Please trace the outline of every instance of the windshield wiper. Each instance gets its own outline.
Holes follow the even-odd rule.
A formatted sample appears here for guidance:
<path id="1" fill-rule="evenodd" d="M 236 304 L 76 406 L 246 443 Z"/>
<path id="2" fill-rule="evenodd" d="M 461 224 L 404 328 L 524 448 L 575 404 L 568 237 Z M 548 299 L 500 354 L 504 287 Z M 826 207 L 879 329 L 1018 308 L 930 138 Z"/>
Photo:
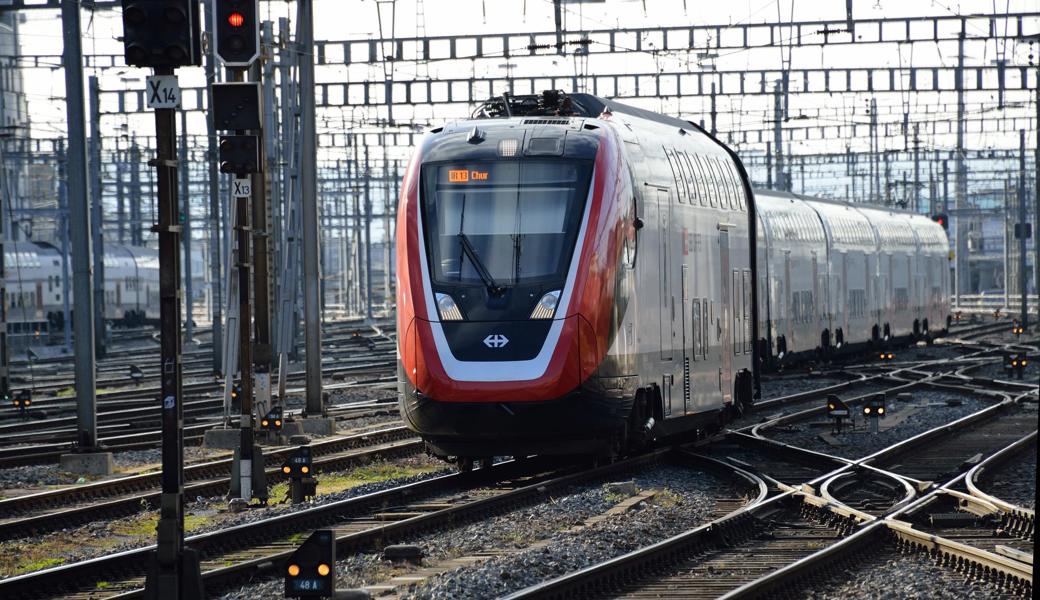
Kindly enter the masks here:
<path id="1" fill-rule="evenodd" d="M 458 235 L 463 251 L 470 260 L 482 280 L 487 288 L 490 295 L 496 297 L 502 295 L 505 289 L 498 285 L 478 256 L 468 237 L 465 233 L 461 232 Z"/>

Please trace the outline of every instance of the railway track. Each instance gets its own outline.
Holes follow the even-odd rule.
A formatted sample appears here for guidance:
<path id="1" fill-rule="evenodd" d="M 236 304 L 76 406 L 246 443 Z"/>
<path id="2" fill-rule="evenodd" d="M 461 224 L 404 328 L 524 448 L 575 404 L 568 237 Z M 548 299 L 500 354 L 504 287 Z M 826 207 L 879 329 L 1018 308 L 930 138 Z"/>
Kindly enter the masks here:
<path id="1" fill-rule="evenodd" d="M 1001 519 L 983 521 L 980 506 L 988 504 L 990 513 L 999 510 L 982 498 L 977 498 L 972 509 L 946 512 L 966 505 L 963 499 L 972 495 L 952 489 L 966 480 L 977 481 L 980 472 L 1035 442 L 1037 422 L 1035 406 L 1025 401 L 1030 393 L 1010 394 L 979 389 L 978 382 L 961 383 L 961 391 L 1003 395 L 1003 400 L 956 421 L 928 431 L 856 461 L 822 454 L 753 435 L 754 427 L 730 432 L 723 441 L 708 441 L 698 451 L 741 466 L 770 483 L 771 497 L 731 515 L 645 548 L 518 591 L 508 598 L 640 597 L 723 598 L 765 597 L 792 592 L 801 580 L 823 577 L 835 562 L 893 547 L 907 551 L 927 550 L 942 557 L 946 563 L 991 581 L 1013 596 L 1028 596 L 1032 590 L 1032 555 L 1025 555 L 1024 543 L 1008 542 L 1008 528 L 1000 529 Z"/>
<path id="2" fill-rule="evenodd" d="M 661 450 L 591 469 L 574 466 L 560 467 L 559 461 L 513 461 L 464 473 L 445 475 L 369 494 L 323 504 L 239 526 L 190 537 L 186 542 L 202 554 L 204 581 L 209 592 L 266 573 L 281 572 L 283 564 L 298 543 L 299 536 L 317 528 L 334 528 L 337 533 L 337 551 L 342 553 L 376 549 L 416 533 L 450 527 L 542 501 L 568 487 L 601 481 L 662 463 L 671 455 L 671 449 Z M 143 571 L 153 546 L 0 580 L 0 596 L 13 599 L 54 597 L 99 599 L 140 597 Z M 104 589 L 98 589 L 97 581 L 105 581 Z"/>
<path id="3" fill-rule="evenodd" d="M 99 427 L 101 434 L 99 438 L 104 449 L 114 452 L 141 450 L 155 448 L 161 444 L 161 433 L 156 422 L 145 420 L 138 423 L 136 427 L 117 426 L 111 428 Z M 73 444 L 66 442 L 40 443 L 30 434 L 21 446 L 0 448 L 0 468 L 57 463 L 61 455 L 73 450 Z M 328 416 L 340 421 L 363 417 L 376 416 L 397 411 L 396 398 L 388 397 L 371 401 L 334 405 L 327 407 Z M 186 445 L 201 445 L 205 431 L 221 425 L 220 417 L 211 415 L 207 417 L 198 416 L 186 419 L 182 437 Z M 287 418 L 298 417 L 302 409 L 290 409 L 285 412 Z M 346 389 L 350 385 L 342 385 L 335 389 Z M 335 386 L 325 386 L 329 390 Z"/>
<path id="4" fill-rule="evenodd" d="M 160 496 L 160 473 L 155 472 L 106 480 L 0 500 L 0 541 L 45 533 L 95 520 L 119 517 L 158 507 Z M 317 473 L 340 470 L 368 462 L 419 453 L 423 447 L 421 442 L 405 427 L 389 427 L 356 434 L 327 439 L 310 444 Z M 232 462 L 230 457 L 189 465 L 184 468 L 185 490 L 186 497 L 223 495 L 228 491 Z M 281 467 L 296 447 L 269 448 L 265 453 L 267 483 L 271 487 L 285 479 Z"/>

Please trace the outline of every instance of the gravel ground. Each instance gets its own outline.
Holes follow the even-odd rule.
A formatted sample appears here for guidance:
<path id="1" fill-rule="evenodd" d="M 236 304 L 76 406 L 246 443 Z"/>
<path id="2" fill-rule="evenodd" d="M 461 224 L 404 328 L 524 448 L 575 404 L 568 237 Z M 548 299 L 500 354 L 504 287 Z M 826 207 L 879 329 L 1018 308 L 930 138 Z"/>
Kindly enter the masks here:
<path id="1" fill-rule="evenodd" d="M 413 586 L 403 597 L 415 599 L 450 599 L 494 597 L 635 549 L 701 524 L 712 516 L 716 498 L 733 492 L 720 492 L 721 481 L 707 474 L 671 466 L 657 468 L 633 478 L 637 488 L 666 490 L 649 502 L 625 514 L 611 517 L 577 533 L 565 530 L 607 510 L 623 498 L 609 493 L 601 485 L 579 488 L 550 501 L 446 532 L 410 540 L 424 547 L 428 561 L 475 555 L 496 548 L 526 548 L 535 541 L 551 540 L 545 548 L 524 550 L 504 558 L 492 558 L 469 567 L 460 567 Z M 338 587 L 342 589 L 369 585 L 409 571 L 409 567 L 393 567 L 375 554 L 359 554 L 337 561 Z M 273 578 L 224 594 L 223 600 L 273 599 L 282 597 L 283 585 L 281 578 Z"/>
<path id="2" fill-rule="evenodd" d="M 991 584 L 966 579 L 963 575 L 936 565 L 933 560 L 921 554 L 900 555 L 891 550 L 883 550 L 866 559 L 855 563 L 855 568 L 845 569 L 820 584 L 814 577 L 812 587 L 800 590 L 798 597 L 815 600 L 886 600 L 955 598 L 960 599 L 986 599 L 1010 597 Z"/>
<path id="3" fill-rule="evenodd" d="M 399 471 L 413 473 L 424 469 L 428 472 L 359 484 L 341 491 L 320 495 L 311 502 L 298 505 L 278 504 L 283 498 L 272 497 L 267 508 L 235 513 L 228 511 L 224 497 L 201 498 L 186 501 L 185 510 L 187 535 L 195 535 L 276 516 L 429 478 L 448 472 L 443 463 L 420 454 L 384 463 L 374 463 L 352 470 L 317 474 L 319 483 L 318 492 L 322 493 L 322 479 L 338 477 L 352 479 L 365 477 L 359 470 L 372 473 Z M 146 546 L 154 543 L 154 521 L 157 517 L 157 511 L 145 511 L 133 516 L 118 519 L 93 522 L 43 535 L 0 543 L 0 556 L 11 556 L 35 546 L 51 548 L 48 557 L 67 562 L 80 561 L 120 551 Z M 77 540 L 71 545 L 68 540 Z M 4 571 L 0 568 L 0 579 Z"/>
<path id="4" fill-rule="evenodd" d="M 1034 445 L 1032 449 L 1019 454 L 1014 462 L 1010 461 L 1002 468 L 992 474 L 992 479 L 984 479 L 979 486 L 981 490 L 1003 500 L 1031 509 L 1035 509 L 1036 497 L 1037 449 Z"/>
<path id="5" fill-rule="evenodd" d="M 824 416 L 816 417 L 812 422 L 800 422 L 779 428 L 766 429 L 763 433 L 774 440 L 812 450 L 852 458 L 857 458 L 868 455 L 895 443 L 980 410 L 990 405 L 992 401 L 942 390 L 917 389 L 911 392 L 914 398 L 907 403 L 890 397 L 886 404 L 888 414 L 881 422 L 881 432 L 876 435 L 870 433 L 860 408 L 851 407 L 856 428 L 849 428 L 847 421 L 841 434 L 833 434 L 830 420 Z M 946 406 L 946 400 L 960 400 L 960 406 Z"/>

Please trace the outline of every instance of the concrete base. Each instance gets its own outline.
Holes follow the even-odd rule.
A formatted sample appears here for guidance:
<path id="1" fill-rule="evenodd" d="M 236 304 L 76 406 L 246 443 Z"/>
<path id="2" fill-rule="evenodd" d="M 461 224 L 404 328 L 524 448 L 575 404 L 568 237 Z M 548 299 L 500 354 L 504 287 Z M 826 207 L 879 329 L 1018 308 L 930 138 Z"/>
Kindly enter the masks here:
<path id="1" fill-rule="evenodd" d="M 304 431 L 303 425 L 298 421 L 284 421 L 280 434 L 288 439 L 293 436 L 302 435 Z"/>
<path id="2" fill-rule="evenodd" d="M 240 446 L 241 430 L 237 428 L 214 428 L 204 432 L 204 439 L 203 446 L 208 449 L 235 449 Z"/>
<path id="3" fill-rule="evenodd" d="M 76 474 L 98 476 L 108 476 L 114 474 L 114 460 L 111 452 L 95 452 L 91 453 L 76 453 L 64 454 L 60 456 L 60 468 L 64 471 Z"/>
<path id="4" fill-rule="evenodd" d="M 331 418 L 306 418 L 299 421 L 302 424 L 303 432 L 314 435 L 323 436 L 328 436 L 336 434 L 336 427 L 335 420 Z"/>

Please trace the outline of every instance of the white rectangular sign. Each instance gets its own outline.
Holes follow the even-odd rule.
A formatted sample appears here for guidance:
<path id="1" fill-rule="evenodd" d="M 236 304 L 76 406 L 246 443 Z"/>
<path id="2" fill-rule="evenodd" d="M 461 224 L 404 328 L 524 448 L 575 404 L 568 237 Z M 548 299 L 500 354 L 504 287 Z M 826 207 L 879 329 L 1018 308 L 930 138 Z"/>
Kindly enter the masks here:
<path id="1" fill-rule="evenodd" d="M 181 94 L 177 77 L 173 75 L 162 75 L 158 76 L 148 76 L 146 81 L 147 89 L 146 87 L 147 107 L 155 109 L 171 109 L 179 107 Z"/>
<path id="2" fill-rule="evenodd" d="M 251 197 L 251 177 L 239 178 L 237 177 L 232 180 L 232 186 L 233 196 L 236 198 L 247 198 Z"/>

